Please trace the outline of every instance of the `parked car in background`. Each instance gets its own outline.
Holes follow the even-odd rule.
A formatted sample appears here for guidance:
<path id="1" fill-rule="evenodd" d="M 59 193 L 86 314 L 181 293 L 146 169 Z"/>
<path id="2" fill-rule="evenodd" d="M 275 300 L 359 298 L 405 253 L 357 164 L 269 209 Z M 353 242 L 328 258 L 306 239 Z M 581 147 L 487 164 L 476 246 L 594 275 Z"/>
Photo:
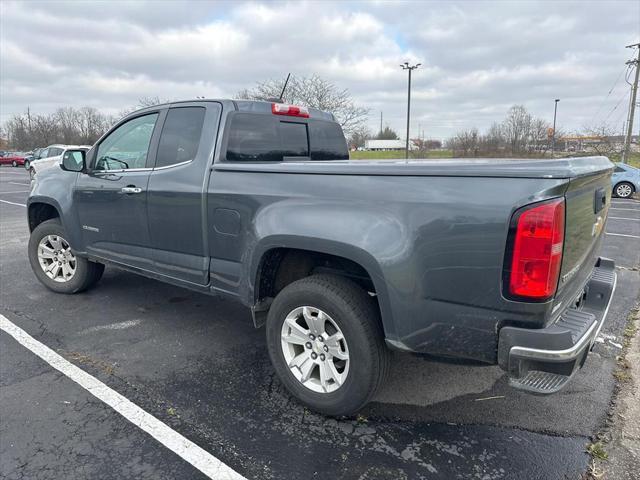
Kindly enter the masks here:
<path id="1" fill-rule="evenodd" d="M 24 165 L 25 159 L 25 154 L 18 152 L 9 152 L 4 156 L 0 157 L 0 165 L 11 165 L 16 168 L 18 165 Z"/>
<path id="2" fill-rule="evenodd" d="M 68 149 L 88 151 L 91 147 L 89 146 L 85 146 L 67 145 L 55 144 L 42 149 L 38 152 L 38 157 L 31 160 L 28 170 L 31 178 L 32 178 L 38 173 L 44 170 L 60 164 L 63 156 Z"/>
<path id="3" fill-rule="evenodd" d="M 44 149 L 40 148 L 36 148 L 32 150 L 34 151 L 29 152 L 25 158 L 24 167 L 28 172 L 32 161 L 40 158 L 39 153 Z"/>
<path id="4" fill-rule="evenodd" d="M 615 169 L 612 176 L 613 194 L 620 198 L 628 198 L 640 190 L 640 169 L 623 163 L 616 163 Z"/>

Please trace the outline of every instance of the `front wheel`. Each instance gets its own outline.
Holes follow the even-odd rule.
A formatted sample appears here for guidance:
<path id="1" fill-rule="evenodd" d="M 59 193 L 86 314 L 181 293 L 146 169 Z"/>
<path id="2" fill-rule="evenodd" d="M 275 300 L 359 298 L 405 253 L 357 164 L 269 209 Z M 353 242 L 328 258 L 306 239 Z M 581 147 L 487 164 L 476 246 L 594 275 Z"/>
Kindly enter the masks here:
<path id="1" fill-rule="evenodd" d="M 30 264 L 38 280 L 49 289 L 58 293 L 71 294 L 83 291 L 95 284 L 101 277 L 104 270 L 104 265 L 76 256 L 71 249 L 66 232 L 58 219 L 52 219 L 39 224 L 32 232 L 29 240 L 28 251 Z"/>
<path id="2" fill-rule="evenodd" d="M 18 164 L 17 163 L 14 159 L 12 162 L 12 165 L 14 168 L 17 167 Z"/>
<path id="3" fill-rule="evenodd" d="M 622 182 L 618 184 L 614 189 L 615 195 L 619 198 L 629 198 L 634 192 L 634 188 L 632 184 L 628 182 Z"/>
<path id="4" fill-rule="evenodd" d="M 327 415 L 350 415 L 365 405 L 372 397 L 387 375 L 389 360 L 389 353 L 384 343 L 378 308 L 373 298 L 355 283 L 342 277 L 330 275 L 314 275 L 289 284 L 276 297 L 269 311 L 267 322 L 267 343 L 271 360 L 278 376 L 288 390 L 301 402 L 314 410 Z"/>

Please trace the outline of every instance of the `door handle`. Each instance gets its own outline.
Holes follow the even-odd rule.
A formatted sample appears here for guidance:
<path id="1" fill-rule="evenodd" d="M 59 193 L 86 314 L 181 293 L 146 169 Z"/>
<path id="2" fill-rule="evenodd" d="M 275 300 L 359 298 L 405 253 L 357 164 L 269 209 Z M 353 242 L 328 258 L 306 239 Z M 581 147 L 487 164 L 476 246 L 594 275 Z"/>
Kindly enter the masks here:
<path id="1" fill-rule="evenodd" d="M 123 187 L 121 188 L 121 192 L 127 194 L 137 194 L 142 192 L 142 189 L 138 187 L 132 186 L 126 186 L 128 187 Z"/>

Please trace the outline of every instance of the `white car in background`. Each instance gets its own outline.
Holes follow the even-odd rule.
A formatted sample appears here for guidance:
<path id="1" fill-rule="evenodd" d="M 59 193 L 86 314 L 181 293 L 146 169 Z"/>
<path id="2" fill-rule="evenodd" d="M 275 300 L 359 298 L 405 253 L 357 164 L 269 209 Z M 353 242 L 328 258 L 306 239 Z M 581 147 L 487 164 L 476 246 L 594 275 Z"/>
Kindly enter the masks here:
<path id="1" fill-rule="evenodd" d="M 69 149 L 82 149 L 87 151 L 92 147 L 84 145 L 86 146 L 54 144 L 56 145 L 51 145 L 43 149 L 39 152 L 39 158 L 31 161 L 29 167 L 29 172 L 31 179 L 38 173 L 44 170 L 60 164 L 64 154 Z"/>

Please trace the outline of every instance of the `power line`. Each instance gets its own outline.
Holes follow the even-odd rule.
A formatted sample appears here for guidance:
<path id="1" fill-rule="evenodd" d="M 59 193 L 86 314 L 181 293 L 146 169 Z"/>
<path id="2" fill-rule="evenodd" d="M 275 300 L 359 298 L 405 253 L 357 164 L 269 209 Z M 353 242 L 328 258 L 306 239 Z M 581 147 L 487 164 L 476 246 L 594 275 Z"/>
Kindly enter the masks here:
<path id="1" fill-rule="evenodd" d="M 625 66 L 620 72 L 617 77 L 612 86 L 605 97 L 601 102 L 599 107 L 595 114 L 594 114 L 591 122 L 594 123 L 593 122 L 600 112 L 606 101 L 617 86 L 618 83 L 620 79 L 624 73 L 629 71 L 630 70 L 629 66 Z M 626 79 L 626 74 L 625 77 Z"/>
<path id="2" fill-rule="evenodd" d="M 604 122 L 606 122 L 613 113 L 620 105 L 624 99 L 628 96 L 628 93 L 626 91 L 623 95 L 613 108 L 604 119 Z"/>

